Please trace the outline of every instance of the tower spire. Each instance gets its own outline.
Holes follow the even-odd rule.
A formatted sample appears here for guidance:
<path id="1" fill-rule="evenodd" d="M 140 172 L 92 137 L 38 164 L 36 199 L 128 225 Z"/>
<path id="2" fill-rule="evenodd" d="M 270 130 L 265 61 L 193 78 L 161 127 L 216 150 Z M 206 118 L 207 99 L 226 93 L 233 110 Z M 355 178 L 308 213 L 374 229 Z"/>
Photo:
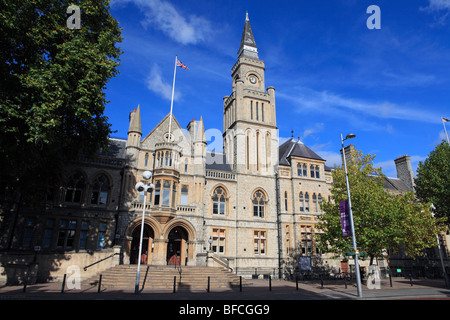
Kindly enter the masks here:
<path id="1" fill-rule="evenodd" d="M 246 12 L 246 16 L 244 28 L 242 35 L 240 46 L 238 53 L 239 56 L 244 55 L 248 56 L 252 58 L 259 59 L 258 54 L 258 48 L 256 45 L 249 19 L 248 12 Z"/>

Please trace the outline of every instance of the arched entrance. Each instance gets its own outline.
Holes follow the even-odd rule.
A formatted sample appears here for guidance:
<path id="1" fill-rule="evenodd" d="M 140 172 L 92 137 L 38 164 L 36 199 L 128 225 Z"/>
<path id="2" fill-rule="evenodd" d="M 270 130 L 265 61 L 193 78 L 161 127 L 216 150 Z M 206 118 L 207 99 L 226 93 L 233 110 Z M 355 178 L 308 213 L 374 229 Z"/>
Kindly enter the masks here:
<path id="1" fill-rule="evenodd" d="M 188 247 L 187 243 L 188 239 L 188 232 L 182 226 L 177 226 L 170 231 L 168 236 L 167 253 L 166 260 L 167 258 L 167 264 L 172 265 L 176 264 L 177 265 L 186 265 L 187 263 L 188 252 Z"/>
<path id="2" fill-rule="evenodd" d="M 154 232 L 152 228 L 148 225 L 144 224 L 143 238 L 142 245 L 142 249 L 141 264 L 150 264 L 152 256 L 154 245 Z M 137 264 L 138 262 L 141 229 L 141 225 L 137 225 L 133 231 L 130 252 L 130 264 Z"/>

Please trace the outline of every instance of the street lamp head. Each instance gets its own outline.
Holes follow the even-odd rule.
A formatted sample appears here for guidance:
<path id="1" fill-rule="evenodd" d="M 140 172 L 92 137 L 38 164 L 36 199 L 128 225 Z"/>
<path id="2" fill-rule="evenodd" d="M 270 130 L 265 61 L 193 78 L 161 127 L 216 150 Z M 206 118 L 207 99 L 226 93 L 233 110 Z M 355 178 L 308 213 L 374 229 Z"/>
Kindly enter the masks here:
<path id="1" fill-rule="evenodd" d="M 140 192 L 144 191 L 145 187 L 145 184 L 142 182 L 138 182 L 135 187 L 135 190 L 139 192 Z"/>
<path id="2" fill-rule="evenodd" d="M 356 137 L 356 135 L 352 133 L 349 133 L 344 140 L 351 139 Z"/>
<path id="3" fill-rule="evenodd" d="M 151 178 L 152 174 L 152 172 L 150 171 L 144 171 L 143 174 L 143 178 L 147 180 Z"/>

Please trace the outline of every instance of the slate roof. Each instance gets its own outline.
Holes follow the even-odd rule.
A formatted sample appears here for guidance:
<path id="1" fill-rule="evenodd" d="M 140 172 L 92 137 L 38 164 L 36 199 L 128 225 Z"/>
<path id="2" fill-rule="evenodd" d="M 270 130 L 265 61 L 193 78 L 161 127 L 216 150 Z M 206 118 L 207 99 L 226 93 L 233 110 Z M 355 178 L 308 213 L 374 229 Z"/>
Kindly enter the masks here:
<path id="1" fill-rule="evenodd" d="M 385 177 L 384 185 L 383 186 L 385 189 L 402 192 L 412 191 L 404 182 L 397 178 L 387 177 Z"/>
<path id="2" fill-rule="evenodd" d="M 309 148 L 301 142 L 297 141 L 293 138 L 291 138 L 279 147 L 279 165 L 285 165 L 290 166 L 290 162 L 289 162 L 288 158 L 292 156 L 310 159 L 313 159 L 325 161 L 326 160 L 322 158 Z"/>
<path id="3" fill-rule="evenodd" d="M 125 159 L 126 157 L 126 147 L 127 141 L 126 139 L 114 138 L 109 138 L 109 145 L 107 150 L 101 150 L 96 154 L 99 156 L 109 157 L 114 158 Z"/>

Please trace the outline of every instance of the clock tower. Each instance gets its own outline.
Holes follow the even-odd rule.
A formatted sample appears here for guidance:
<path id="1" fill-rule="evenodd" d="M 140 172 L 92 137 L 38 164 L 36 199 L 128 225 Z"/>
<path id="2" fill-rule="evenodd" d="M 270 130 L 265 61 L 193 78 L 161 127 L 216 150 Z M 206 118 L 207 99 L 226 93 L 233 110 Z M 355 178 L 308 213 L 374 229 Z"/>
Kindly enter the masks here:
<path id="1" fill-rule="evenodd" d="M 224 152 L 227 156 L 228 162 L 232 164 L 237 173 L 245 173 L 268 176 L 274 176 L 274 167 L 277 163 L 278 137 L 276 123 L 275 91 L 273 87 L 265 87 L 265 63 L 259 59 L 258 50 L 253 34 L 248 15 L 247 13 L 238 54 L 238 59 L 231 71 L 232 83 L 232 95 L 224 97 L 223 113 L 224 143 Z"/>

